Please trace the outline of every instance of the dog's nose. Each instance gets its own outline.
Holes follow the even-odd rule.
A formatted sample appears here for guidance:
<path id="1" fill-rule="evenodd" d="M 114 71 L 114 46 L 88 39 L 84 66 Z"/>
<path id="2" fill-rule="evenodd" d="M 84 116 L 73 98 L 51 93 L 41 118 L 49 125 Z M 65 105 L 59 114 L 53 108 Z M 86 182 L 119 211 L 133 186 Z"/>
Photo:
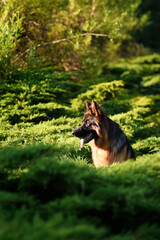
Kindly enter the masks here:
<path id="1" fill-rule="evenodd" d="M 73 130 L 72 133 L 75 137 L 75 130 Z"/>

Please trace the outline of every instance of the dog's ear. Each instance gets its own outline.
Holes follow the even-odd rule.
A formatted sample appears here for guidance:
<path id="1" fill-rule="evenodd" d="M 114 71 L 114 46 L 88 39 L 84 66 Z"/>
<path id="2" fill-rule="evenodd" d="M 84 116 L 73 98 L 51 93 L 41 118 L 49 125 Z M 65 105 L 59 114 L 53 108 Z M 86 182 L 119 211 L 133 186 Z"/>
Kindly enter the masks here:
<path id="1" fill-rule="evenodd" d="M 100 113 L 98 104 L 93 100 L 91 102 L 91 108 L 93 113 L 96 117 L 100 117 Z"/>
<path id="2" fill-rule="evenodd" d="M 91 104 L 90 102 L 86 101 L 86 109 L 90 109 L 89 108 Z"/>
<path id="3" fill-rule="evenodd" d="M 91 108 L 92 112 L 97 118 L 102 119 L 104 118 L 105 114 L 102 108 L 93 100 L 91 102 Z"/>
<path id="4" fill-rule="evenodd" d="M 92 114 L 91 103 L 87 101 L 86 102 L 86 111 L 88 111 L 91 116 Z"/>

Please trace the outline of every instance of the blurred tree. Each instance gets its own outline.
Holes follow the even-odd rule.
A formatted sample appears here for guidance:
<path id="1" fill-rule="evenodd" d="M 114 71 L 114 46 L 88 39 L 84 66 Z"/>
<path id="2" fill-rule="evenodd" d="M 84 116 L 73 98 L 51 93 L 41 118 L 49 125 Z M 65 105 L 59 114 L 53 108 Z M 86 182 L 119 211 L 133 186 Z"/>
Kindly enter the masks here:
<path id="1" fill-rule="evenodd" d="M 21 32 L 22 18 L 20 17 L 19 10 L 15 8 L 13 13 L 12 9 L 13 11 L 13 4 L 11 0 L 7 0 L 0 3 L 0 75 L 4 80 L 4 78 L 8 78 L 13 68 L 13 63 L 17 56 L 14 51 L 15 51 L 18 41 L 18 37 L 20 36 Z"/>
<path id="2" fill-rule="evenodd" d="M 160 20 L 160 1 L 154 0 L 142 0 L 142 2 L 139 7 L 139 11 L 138 12 L 140 17 L 143 14 L 149 13 L 149 21 L 147 25 L 143 28 L 138 30 L 139 31 L 134 32 L 135 39 L 140 43 L 144 44 L 144 46 L 152 48 L 152 49 L 160 51 L 160 28 L 159 24 Z"/>
<path id="3" fill-rule="evenodd" d="M 51 62 L 56 66 L 63 68 L 66 70 L 78 70 L 87 69 L 88 72 L 95 73 L 93 72 L 100 73 L 102 64 L 104 60 L 115 56 L 117 49 L 120 55 L 122 50 L 124 57 L 127 50 L 123 47 L 124 43 L 127 44 L 131 39 L 131 31 L 142 27 L 147 19 L 146 17 L 136 18 L 136 12 L 141 0 L 103 0 L 80 0 L 82 1 L 68 0 L 61 1 L 57 0 L 34 0 L 36 1 L 28 0 L 12 0 L 16 10 L 19 5 L 22 8 L 23 24 L 24 31 L 20 39 L 18 47 L 19 55 L 19 59 L 25 59 L 24 57 L 34 50 L 36 55 L 40 60 L 42 62 Z"/>

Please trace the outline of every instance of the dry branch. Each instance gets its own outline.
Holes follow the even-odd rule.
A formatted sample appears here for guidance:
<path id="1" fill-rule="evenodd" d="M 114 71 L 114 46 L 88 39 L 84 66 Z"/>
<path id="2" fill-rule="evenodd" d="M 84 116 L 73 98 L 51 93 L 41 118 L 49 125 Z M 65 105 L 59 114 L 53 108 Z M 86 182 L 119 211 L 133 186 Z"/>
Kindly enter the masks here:
<path id="1" fill-rule="evenodd" d="M 54 44 L 67 41 L 74 39 L 78 37 L 81 37 L 89 35 L 91 36 L 104 37 L 110 38 L 110 36 L 106 34 L 96 33 L 91 32 L 88 32 L 84 33 L 74 36 L 61 39 L 57 40 L 52 40 L 54 41 L 39 44 L 35 46 L 35 48 L 42 47 L 40 46 L 45 46 Z M 19 58 L 23 56 L 30 51 L 31 51 L 31 49 L 27 49 L 22 53 L 21 53 L 17 59 L 15 61 L 16 63 L 19 59 Z"/>

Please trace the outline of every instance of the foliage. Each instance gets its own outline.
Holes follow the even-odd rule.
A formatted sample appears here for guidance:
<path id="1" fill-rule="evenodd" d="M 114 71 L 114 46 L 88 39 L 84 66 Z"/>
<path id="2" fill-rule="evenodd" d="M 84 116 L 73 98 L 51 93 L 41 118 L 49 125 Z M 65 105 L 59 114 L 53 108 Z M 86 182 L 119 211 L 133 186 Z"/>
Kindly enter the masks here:
<path id="1" fill-rule="evenodd" d="M 160 183 L 160 131 L 159 127 L 160 119 L 160 54 L 145 55 L 131 60 L 119 59 L 120 56 L 129 57 L 147 51 L 135 42 L 137 33 L 146 37 L 145 29 L 149 29 L 152 25 L 148 25 L 148 19 L 156 21 L 153 25 L 157 28 L 157 11 L 159 4 L 149 0 L 145 1 L 136 0 L 83 0 L 79 1 L 69 0 L 62 1 L 54 0 L 23 0 L 4 0 L 0 4 L 0 106 L 0 239 L 29 239 L 34 240 L 49 239 L 78 239 L 102 239 L 117 240 L 122 239 L 155 240 L 159 239 L 160 199 L 159 187 Z M 72 130 L 81 124 L 85 107 L 85 100 L 91 101 L 94 98 L 102 106 L 109 117 L 118 123 L 127 136 L 136 153 L 136 161 L 130 160 L 97 169 L 93 166 L 90 149 L 87 143 L 81 151 L 79 145 L 79 140 L 71 135 Z M 157 48 L 158 38 L 157 42 L 150 39 L 136 39 Z M 147 13 L 149 6 L 152 6 L 151 13 Z M 108 61 L 116 56 L 116 61 Z"/>
<path id="2" fill-rule="evenodd" d="M 138 29 L 142 29 L 145 24 L 148 20 L 145 13 L 141 16 L 135 16 L 141 0 L 131 0 L 127 1 L 123 0 L 102 1 L 98 0 L 82 0 L 80 1 L 68 0 L 61 2 L 57 0 L 53 1 L 40 0 L 31 1 L 33 0 L 13 0 L 13 8 L 21 7 L 20 15 L 23 17 L 22 27 L 23 25 L 23 33 L 19 38 L 18 50 L 19 56 L 18 61 L 24 61 L 24 65 L 26 66 L 26 59 L 29 66 L 35 67 L 37 58 L 41 63 L 50 62 L 59 68 L 62 68 L 66 70 L 85 70 L 87 74 L 101 72 L 101 67 L 103 60 L 115 57 L 116 54 L 128 56 L 127 50 L 127 46 L 130 46 L 132 41 L 132 31 Z M 134 55 L 135 49 L 130 51 L 130 55 Z M 30 60 L 32 60 L 33 64 L 30 64 Z"/>
<path id="3" fill-rule="evenodd" d="M 141 140 L 138 140 L 133 146 L 137 151 L 139 156 L 140 155 L 147 153 L 154 153 L 159 151 L 160 139 L 160 137 L 152 136 L 154 137 L 149 137 L 145 139 Z"/>
<path id="4" fill-rule="evenodd" d="M 143 45 L 159 51 L 160 49 L 160 38 L 158 33 L 157 35 L 158 29 L 159 31 L 159 26 L 158 22 L 160 17 L 160 5 L 159 1 L 153 0 L 142 0 L 140 5 L 139 8 L 138 13 L 141 17 L 141 14 L 143 14 L 147 12 L 149 13 L 149 21 L 143 29 L 140 29 L 134 33 L 134 36 L 136 40 L 137 41 L 143 44 Z"/>
<path id="5" fill-rule="evenodd" d="M 10 81 L 3 82 L 0 86 L 0 204 L 0 239 L 6 239 L 79 239 L 124 239 L 157 240 L 160 234 L 159 229 L 160 207 L 159 201 L 160 167 L 160 158 L 159 154 L 160 134 L 159 124 L 160 120 L 159 109 L 160 100 L 159 93 L 159 54 L 137 58 L 129 61 L 123 59 L 119 62 L 103 63 L 103 73 L 88 80 L 81 74 L 73 72 L 60 72 L 51 67 L 33 70 L 15 71 Z M 78 139 L 72 136 L 71 131 L 81 123 L 86 101 L 93 98 L 100 103 L 108 116 L 119 124 L 129 139 L 136 153 L 136 161 L 129 160 L 120 164 L 116 164 L 96 170 L 92 163 L 90 150 L 87 144 L 81 151 Z"/>
<path id="6" fill-rule="evenodd" d="M 83 236 L 87 240 L 89 235 L 96 239 L 100 239 L 106 237 L 112 238 L 121 235 L 135 234 L 139 232 L 142 238 L 145 239 L 146 226 L 150 226 L 148 230 L 152 239 L 156 239 L 159 233 L 157 225 L 160 216 L 159 195 L 159 174 L 160 168 L 158 155 L 152 155 L 140 158 L 135 162 L 128 161 L 122 164 L 113 165 L 107 168 L 102 168 L 97 171 L 95 169 L 83 164 L 74 164 L 76 163 L 65 161 L 61 156 L 58 161 L 56 151 L 53 147 L 37 146 L 20 149 L 3 149 L 0 156 L 1 170 L 5 168 L 0 182 L 1 188 L 1 219 L 3 220 L 0 235 L 2 239 L 6 236 L 10 239 L 11 237 L 17 239 L 21 238 L 42 239 L 45 234 L 48 239 L 54 238 L 61 239 L 78 239 Z M 10 227 L 10 231 L 8 231 L 8 222 Z M 33 230 L 34 234 L 30 235 Z M 21 228 L 18 227 L 21 223 Z"/>
<path id="7" fill-rule="evenodd" d="M 0 77 L 4 79 L 9 78 L 11 74 L 13 67 L 14 69 L 13 63 L 16 58 L 15 53 L 16 48 L 21 31 L 22 21 L 22 17 L 20 17 L 20 14 L 18 9 L 14 10 L 14 12 L 12 12 L 13 8 L 13 4 L 12 1 L 8 0 L 6 1 L 3 2 L 5 3 L 1 3 L 0 8 L 1 11 L 0 16 L 0 66 Z"/>
<path id="8" fill-rule="evenodd" d="M 88 90 L 84 93 L 79 94 L 76 99 L 73 99 L 72 102 L 72 108 L 75 110 L 79 111 L 84 109 L 84 104 L 85 100 L 91 101 L 94 97 L 95 101 L 99 101 L 108 100 L 115 97 L 116 93 L 118 96 L 118 92 L 120 95 L 120 91 L 122 95 L 122 92 L 123 82 L 119 80 L 120 81 L 116 81 L 116 80 L 109 83 L 100 83 L 95 85 L 91 85 Z"/>

